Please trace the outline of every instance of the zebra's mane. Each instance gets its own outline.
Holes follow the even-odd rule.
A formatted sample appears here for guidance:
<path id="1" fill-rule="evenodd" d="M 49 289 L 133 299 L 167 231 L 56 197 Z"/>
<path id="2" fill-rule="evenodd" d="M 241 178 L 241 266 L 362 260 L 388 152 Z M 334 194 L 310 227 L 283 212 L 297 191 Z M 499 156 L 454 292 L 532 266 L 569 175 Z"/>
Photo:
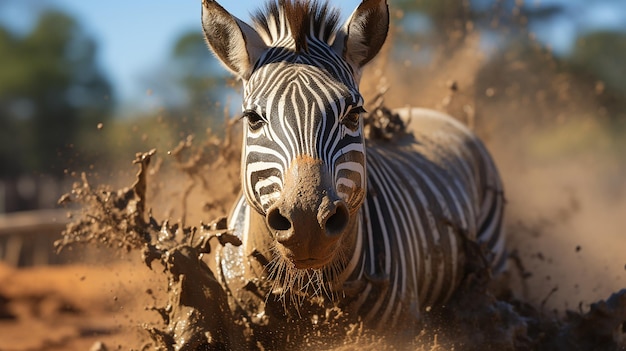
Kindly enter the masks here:
<path id="1" fill-rule="evenodd" d="M 293 50 L 297 52 L 308 51 L 307 39 L 317 39 L 331 45 L 338 30 L 339 12 L 336 8 L 332 8 L 327 2 L 300 0 L 269 0 L 264 9 L 259 9 L 252 17 L 258 31 L 268 44 L 276 43 L 290 37 L 293 41 Z"/>

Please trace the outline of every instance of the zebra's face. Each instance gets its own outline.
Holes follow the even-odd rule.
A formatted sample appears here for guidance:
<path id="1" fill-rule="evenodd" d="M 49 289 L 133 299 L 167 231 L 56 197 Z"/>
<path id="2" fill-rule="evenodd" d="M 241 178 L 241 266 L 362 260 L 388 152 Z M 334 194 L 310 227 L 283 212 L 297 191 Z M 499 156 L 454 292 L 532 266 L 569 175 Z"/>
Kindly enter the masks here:
<path id="1" fill-rule="evenodd" d="M 361 119 L 362 99 L 357 88 L 363 66 L 372 60 L 381 49 L 388 31 L 389 14 L 386 0 L 362 0 L 343 26 L 339 25 L 339 13 L 326 2 L 302 0 L 269 0 L 264 8 L 255 14 L 250 25 L 233 16 L 214 0 L 202 0 L 202 24 L 207 43 L 223 65 L 244 82 L 244 115 L 246 120 L 242 169 L 243 187 L 248 203 L 263 216 L 278 255 L 278 264 L 288 268 L 284 272 L 289 272 L 293 266 L 304 269 L 297 272 L 316 272 L 341 271 L 342 256 L 348 255 L 353 235 L 356 215 L 365 197 L 365 158 Z M 285 273 L 283 281 L 289 281 L 291 276 Z M 310 280 L 304 279 L 302 283 L 306 286 Z"/>
<path id="2" fill-rule="evenodd" d="M 350 75 L 338 76 L 323 68 L 297 56 L 295 60 L 264 64 L 253 73 L 244 88 L 244 146 L 242 162 L 243 189 L 250 205 L 264 216 L 278 252 L 298 268 L 319 268 L 334 260 L 340 252 L 343 235 L 353 222 L 364 200 L 366 187 L 365 154 L 361 114 L 363 101 Z"/>

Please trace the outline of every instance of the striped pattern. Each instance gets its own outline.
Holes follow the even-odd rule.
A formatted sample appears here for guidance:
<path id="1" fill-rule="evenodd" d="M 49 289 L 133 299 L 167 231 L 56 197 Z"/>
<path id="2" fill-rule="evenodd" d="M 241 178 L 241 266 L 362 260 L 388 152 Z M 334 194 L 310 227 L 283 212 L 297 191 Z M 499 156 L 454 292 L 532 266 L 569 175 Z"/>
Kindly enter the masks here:
<path id="1" fill-rule="evenodd" d="M 504 265 L 504 236 L 501 231 L 503 204 L 502 186 L 496 169 L 488 153 L 478 139 L 453 118 L 431 111 L 419 109 L 396 110 L 408 125 L 409 134 L 390 143 L 364 140 L 361 114 L 363 101 L 358 89 L 358 73 L 332 47 L 337 32 L 336 13 L 317 3 L 281 1 L 272 4 L 255 16 L 255 30 L 268 48 L 264 50 L 249 73 L 240 73 L 244 78 L 244 143 L 242 159 L 242 196 L 234 207 L 228 223 L 244 244 L 240 247 L 227 246 L 218 251 L 218 274 L 242 309 L 252 315 L 263 312 L 264 300 L 251 307 L 244 288 L 251 281 L 275 280 L 267 294 L 322 294 L 360 317 L 374 328 L 389 328 L 407 319 L 417 319 L 422 309 L 448 300 L 464 275 L 464 240 L 475 240 L 485 244 L 492 252 L 491 262 L 496 270 Z M 352 221 L 343 241 L 344 248 L 333 263 L 324 268 L 303 270 L 294 274 L 277 271 L 284 268 L 276 258 L 275 244 L 263 218 L 280 197 L 293 160 L 303 157 L 322 161 L 321 177 L 330 176 L 337 194 L 348 206 Z M 239 67 L 238 63 L 228 62 L 227 68 Z M 311 11 L 299 17 L 292 13 Z M 260 264 L 265 260 L 280 264 Z M 229 56 L 217 53 L 220 58 Z"/>
<path id="2" fill-rule="evenodd" d="M 483 145 L 462 125 L 448 116 L 428 110 L 414 108 L 397 110 L 410 124 L 413 131 L 412 136 L 391 144 L 384 142 L 368 144 L 368 196 L 362 211 L 362 229 L 358 237 L 363 237 L 362 250 L 352 258 L 358 261 L 348 280 L 362 280 L 367 282 L 361 295 L 349 305 L 368 321 L 374 321 L 379 328 L 395 323 L 403 312 L 416 315 L 425 307 L 444 302 L 451 296 L 463 275 L 463 240 L 478 240 L 486 243 L 493 253 L 492 261 L 498 270 L 504 263 L 504 237 L 501 232 L 503 201 L 502 187 L 496 169 Z"/>
<path id="3" fill-rule="evenodd" d="M 244 188 L 249 202 L 260 212 L 267 211 L 280 194 L 285 173 L 293 159 L 303 155 L 322 160 L 328 167 L 328 172 L 333 175 L 339 192 L 343 199 L 354 207 L 362 202 L 363 194 L 357 194 L 352 190 L 365 188 L 365 154 L 362 128 L 352 130 L 340 121 L 362 105 L 363 100 L 356 88 L 346 89 L 346 85 L 335 81 L 326 70 L 317 68 L 325 62 L 315 62 L 314 57 L 302 57 L 289 53 L 266 56 L 272 60 L 280 60 L 276 63 L 265 64 L 254 73 L 246 87 L 243 111 L 256 113 L 266 121 L 258 130 L 244 129 L 245 144 L 242 170 Z"/>

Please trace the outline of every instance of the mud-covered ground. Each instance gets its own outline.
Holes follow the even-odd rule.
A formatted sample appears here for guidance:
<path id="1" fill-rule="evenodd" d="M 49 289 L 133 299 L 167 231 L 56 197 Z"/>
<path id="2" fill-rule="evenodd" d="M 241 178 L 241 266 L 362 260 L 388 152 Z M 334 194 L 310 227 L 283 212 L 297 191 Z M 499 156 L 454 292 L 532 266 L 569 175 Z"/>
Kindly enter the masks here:
<path id="1" fill-rule="evenodd" d="M 385 82 L 395 83 L 385 97 L 387 106 L 419 105 L 449 112 L 474 127 L 495 157 L 505 183 L 507 198 L 506 226 L 512 256 L 509 275 L 490 283 L 478 263 L 450 305 L 426 313 L 423 332 L 400 343 L 363 331 L 358 324 L 350 325 L 343 338 L 330 342 L 328 329 L 315 330 L 294 345 L 295 349 L 527 350 L 626 350 L 626 237 L 626 162 L 622 154 L 626 144 L 613 134 L 601 99 L 602 91 L 597 82 L 579 82 L 540 63 L 539 68 L 510 54 L 487 61 L 479 52 L 475 38 L 469 37 L 461 48 L 439 59 L 437 69 L 396 69 L 382 59 L 368 71 L 371 78 L 362 84 L 365 95 L 372 98 Z M 132 166 L 133 155 L 119 155 L 125 161 L 125 175 L 112 182 L 77 176 L 73 192 L 62 200 L 76 213 L 66 239 L 79 258 L 67 265 L 17 269 L 0 264 L 0 350 L 149 350 L 185 344 L 201 345 L 213 342 L 227 348 L 258 346 L 246 324 L 229 315 L 220 292 L 211 275 L 210 249 L 232 239 L 223 230 L 219 218 L 224 215 L 238 192 L 238 141 L 209 138 L 204 141 L 185 140 L 169 150 L 141 153 Z"/>

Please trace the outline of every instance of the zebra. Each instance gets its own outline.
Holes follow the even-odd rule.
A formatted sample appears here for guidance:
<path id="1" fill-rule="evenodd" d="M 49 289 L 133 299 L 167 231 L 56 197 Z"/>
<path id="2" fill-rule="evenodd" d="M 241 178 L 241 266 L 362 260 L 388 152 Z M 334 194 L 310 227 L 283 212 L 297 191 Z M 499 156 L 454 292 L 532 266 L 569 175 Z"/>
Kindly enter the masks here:
<path id="1" fill-rule="evenodd" d="M 389 10 L 386 0 L 363 0 L 342 27 L 339 22 L 339 12 L 326 2 L 299 0 L 271 0 L 253 15 L 253 26 L 233 16 L 215 1 L 202 0 L 202 27 L 208 46 L 221 63 L 243 83 L 243 143 L 241 167 L 242 194 L 234 205 L 228 220 L 229 226 L 242 242 L 240 247 L 225 245 L 216 255 L 218 277 L 231 296 L 234 307 L 247 312 L 251 319 L 262 318 L 269 299 L 281 299 L 285 305 L 300 304 L 308 298 L 322 298 L 333 302 L 374 330 L 393 328 L 419 321 L 424 310 L 448 300 L 463 279 L 466 259 L 464 245 L 467 240 L 480 243 L 488 249 L 490 265 L 495 269 L 502 267 L 506 259 L 504 234 L 502 230 L 504 207 L 503 187 L 496 166 L 482 142 L 462 123 L 442 113 L 426 109 L 406 107 L 392 110 L 405 123 L 407 132 L 392 141 L 371 140 L 364 137 L 364 100 L 358 89 L 363 67 L 377 55 L 385 41 L 389 25 Z M 249 288 L 252 281 L 258 288 Z"/>

